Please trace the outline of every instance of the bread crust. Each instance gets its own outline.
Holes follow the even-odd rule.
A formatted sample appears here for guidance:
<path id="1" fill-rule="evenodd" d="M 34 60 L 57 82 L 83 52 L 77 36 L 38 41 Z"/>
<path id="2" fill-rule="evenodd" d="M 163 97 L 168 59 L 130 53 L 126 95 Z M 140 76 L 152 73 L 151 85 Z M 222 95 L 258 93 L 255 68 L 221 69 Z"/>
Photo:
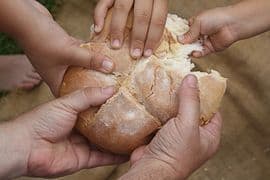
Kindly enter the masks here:
<path id="1" fill-rule="evenodd" d="M 104 30 L 99 34 L 91 33 L 91 42 L 81 46 L 94 52 L 104 54 L 113 60 L 115 64 L 115 69 L 112 74 L 108 75 L 78 67 L 70 67 L 66 73 L 60 91 L 60 96 L 64 95 L 85 87 L 105 87 L 113 85 L 117 87 L 117 93 L 104 104 L 99 107 L 92 107 L 80 114 L 76 127 L 89 141 L 97 146 L 101 149 L 118 154 L 129 154 L 136 148 L 149 142 L 155 132 L 171 118 L 176 117 L 178 108 L 177 92 L 184 77 L 188 74 L 193 74 L 198 78 L 200 94 L 200 119 L 201 125 L 207 124 L 216 112 L 217 112 L 226 89 L 226 79 L 221 76 L 217 71 L 211 71 L 210 73 L 196 72 L 190 71 L 194 66 L 191 62 L 189 55 L 193 50 L 201 50 L 202 46 L 198 43 L 187 45 L 182 45 L 177 42 L 176 36 L 185 33 L 189 29 L 187 21 L 182 19 L 175 15 L 169 15 L 165 31 L 159 47 L 155 54 L 149 58 L 143 58 L 137 61 L 132 59 L 129 55 L 129 37 L 132 21 L 132 17 L 130 14 L 125 32 L 125 38 L 123 47 L 119 50 L 111 50 L 109 43 L 109 26 L 111 19 L 111 11 L 106 19 Z"/>

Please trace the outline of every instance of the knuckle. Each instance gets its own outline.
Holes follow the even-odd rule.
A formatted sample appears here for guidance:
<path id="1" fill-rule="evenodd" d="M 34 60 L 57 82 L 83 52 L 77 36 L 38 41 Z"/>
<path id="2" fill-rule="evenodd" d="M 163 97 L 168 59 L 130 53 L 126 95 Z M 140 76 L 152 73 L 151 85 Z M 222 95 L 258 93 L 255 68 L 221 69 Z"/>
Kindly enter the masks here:
<path id="1" fill-rule="evenodd" d="M 159 18 L 155 18 L 152 23 L 156 28 L 163 28 L 164 27 L 166 22 L 166 18 L 161 17 Z"/>
<path id="2" fill-rule="evenodd" d="M 93 99 L 94 97 L 98 97 L 98 93 L 99 95 L 101 90 L 99 89 L 101 88 L 97 88 L 90 87 L 83 89 L 81 95 L 82 93 L 82 99 Z"/>
<path id="3" fill-rule="evenodd" d="M 127 0 L 122 0 L 120 1 L 116 1 L 115 5 L 114 6 L 114 7 L 116 11 L 119 11 L 124 12 L 122 11 L 126 12 L 129 11 L 129 7 L 128 4 L 129 4 Z"/>
<path id="4" fill-rule="evenodd" d="M 150 14 L 146 11 L 142 10 L 134 10 L 135 13 L 134 18 L 135 19 L 137 23 L 144 24 L 148 24 L 151 18 Z"/>
<path id="5" fill-rule="evenodd" d="M 200 101 L 199 92 L 200 91 L 196 88 L 182 88 L 181 96 L 182 95 L 184 97 L 186 97 L 190 100 L 198 102 Z"/>
<path id="6" fill-rule="evenodd" d="M 113 37 L 118 37 L 118 38 L 122 37 L 122 36 L 124 33 L 124 29 L 119 27 L 120 26 L 114 25 L 112 25 L 110 30 L 112 38 Z"/>
<path id="7" fill-rule="evenodd" d="M 144 41 L 142 37 L 138 37 L 132 41 L 133 46 L 139 46 L 140 47 L 144 46 Z"/>
<path id="8" fill-rule="evenodd" d="M 202 13 L 200 14 L 194 18 L 193 22 L 195 23 L 196 22 L 201 22 L 204 18 L 204 14 Z"/>

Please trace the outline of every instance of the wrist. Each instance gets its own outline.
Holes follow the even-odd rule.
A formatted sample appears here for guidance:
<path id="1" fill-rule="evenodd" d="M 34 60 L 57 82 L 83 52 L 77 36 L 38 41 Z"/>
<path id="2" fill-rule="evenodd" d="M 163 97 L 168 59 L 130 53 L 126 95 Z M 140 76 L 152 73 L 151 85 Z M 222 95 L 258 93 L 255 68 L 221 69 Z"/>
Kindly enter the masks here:
<path id="1" fill-rule="evenodd" d="M 26 175 L 27 171 L 27 163 L 30 151 L 29 137 L 23 124 L 25 122 L 17 122 L 17 120 L 15 121 L 11 121 L 6 123 L 0 124 L 0 175 L 0 179 L 10 179 L 18 177 L 24 175 Z"/>
<path id="2" fill-rule="evenodd" d="M 248 0 L 246 1 L 242 1 L 234 5 L 229 6 L 225 8 L 226 14 L 230 15 L 230 21 L 229 25 L 232 31 L 235 32 L 236 40 L 240 40 L 249 38 L 253 36 L 255 36 L 268 30 L 270 30 L 270 16 L 269 12 L 270 8 L 270 1 L 266 0 Z"/>

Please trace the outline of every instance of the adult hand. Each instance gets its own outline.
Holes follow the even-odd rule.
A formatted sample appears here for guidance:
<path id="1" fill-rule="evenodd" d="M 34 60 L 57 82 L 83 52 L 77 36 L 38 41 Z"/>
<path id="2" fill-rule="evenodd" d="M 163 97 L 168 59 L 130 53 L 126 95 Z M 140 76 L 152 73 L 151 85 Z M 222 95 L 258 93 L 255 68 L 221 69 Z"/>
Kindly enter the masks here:
<path id="1" fill-rule="evenodd" d="M 85 168 L 90 168 L 124 162 L 126 158 L 101 152 L 90 146 L 87 140 L 80 135 L 73 131 L 79 112 L 83 111 L 92 106 L 96 106 L 101 104 L 113 95 L 115 88 L 109 87 L 107 88 L 89 88 L 83 89 L 40 106 L 9 123 L 0 126 L 0 162 L 1 167 L 0 172 L 0 178 L 10 178 L 16 176 L 24 175 L 38 177 L 54 177 L 67 175 Z M 4 144 L 1 140 L 5 137 Z M 2 152 L 3 148 L 5 153 Z"/>
<path id="2" fill-rule="evenodd" d="M 201 166 L 204 162 L 214 155 L 218 148 L 220 140 L 222 119 L 218 112 L 207 126 L 200 127 L 199 122 L 200 111 L 199 92 L 197 85 L 197 81 L 196 77 L 189 75 L 184 79 L 179 91 L 179 112 L 176 118 L 169 120 L 156 135 L 149 145 L 141 147 L 134 152 L 131 159 L 132 165 L 131 170 L 121 178 L 124 179 L 137 179 L 141 178 L 164 179 L 184 179 L 192 173 L 196 169 Z"/>
<path id="3" fill-rule="evenodd" d="M 134 16 L 133 27 L 132 32 L 130 49 L 130 53 L 133 58 L 138 58 L 143 55 L 147 57 L 151 56 L 153 52 L 157 47 L 162 36 L 165 26 L 167 16 L 168 6 L 168 0 L 108 0 L 100 0 L 95 10 L 95 14 L 94 18 L 95 22 L 95 32 L 99 32 L 103 29 L 104 25 L 104 20 L 106 16 L 107 12 L 109 8 L 113 7 L 113 16 L 110 29 L 111 45 L 112 47 L 117 49 L 122 46 L 123 40 L 124 31 L 129 13 L 133 10 Z"/>
<path id="4" fill-rule="evenodd" d="M 0 29 L 11 34 L 21 45 L 29 59 L 35 68 L 49 86 L 54 94 L 57 95 L 65 72 L 69 66 L 79 66 L 100 71 L 106 73 L 110 73 L 113 69 L 114 65 L 112 61 L 103 55 L 93 53 L 85 49 L 79 47 L 82 42 L 68 35 L 53 19 L 49 12 L 41 5 L 37 2 L 32 0 L 22 1 L 18 0 L 12 1 L 4 0 L 0 2 L 0 18 L 1 24 Z M 4 18 L 6 17 L 10 17 L 10 19 Z"/>

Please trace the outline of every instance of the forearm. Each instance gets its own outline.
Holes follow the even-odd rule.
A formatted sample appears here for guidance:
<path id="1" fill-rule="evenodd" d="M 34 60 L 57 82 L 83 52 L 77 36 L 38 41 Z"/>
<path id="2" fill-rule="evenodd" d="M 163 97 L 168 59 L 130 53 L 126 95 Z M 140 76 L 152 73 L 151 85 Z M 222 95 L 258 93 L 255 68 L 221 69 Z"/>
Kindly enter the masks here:
<path id="1" fill-rule="evenodd" d="M 35 11 L 33 11 L 33 9 L 28 0 L 12 0 L 14 1 L 7 0 L 3 0 L 1 1 L 0 2 L 0 31 L 10 34 L 13 38 L 19 39 L 26 36 L 28 33 L 28 35 L 32 35 L 33 31 L 36 23 L 35 20 L 36 19 L 34 15 L 36 15 Z"/>
<path id="2" fill-rule="evenodd" d="M 4 123 L 0 124 L 0 175 L 0 179 L 11 179 L 25 174 L 27 171 L 28 149 L 27 134 L 21 124 L 13 121 L 12 122 Z M 20 122 L 23 123 L 25 122 Z"/>
<path id="3" fill-rule="evenodd" d="M 159 161 L 155 160 L 140 160 L 133 165 L 129 171 L 120 178 L 120 180 L 127 180 L 125 179 L 134 180 L 146 179 L 165 180 L 169 179 L 172 180 L 176 179 L 179 180 L 184 179 L 184 177 L 179 174 L 173 169 L 170 167 L 164 162 Z"/>
<path id="4" fill-rule="evenodd" d="M 267 31 L 270 30 L 270 1 L 268 0 L 245 0 L 237 4 L 227 7 L 227 12 L 232 18 L 231 28 L 237 33 L 236 37 L 237 35 L 238 40 L 249 38 L 251 37 Z"/>
<path id="5" fill-rule="evenodd" d="M 44 49 L 39 49 L 41 43 L 46 43 L 46 41 L 50 41 L 49 37 L 53 38 L 51 39 L 57 38 L 55 34 L 55 22 L 50 18 L 43 12 L 43 14 L 38 8 L 34 6 L 33 2 L 26 0 L 12 0 L 14 1 L 6 0 L 0 0 L 0 31 L 7 33 L 17 41 L 22 47 L 25 51 L 25 53 L 31 52 L 31 54 L 35 53 L 37 54 Z M 59 27 L 56 32 L 60 31 L 66 33 Z M 54 32 L 51 32 L 53 28 Z"/>

